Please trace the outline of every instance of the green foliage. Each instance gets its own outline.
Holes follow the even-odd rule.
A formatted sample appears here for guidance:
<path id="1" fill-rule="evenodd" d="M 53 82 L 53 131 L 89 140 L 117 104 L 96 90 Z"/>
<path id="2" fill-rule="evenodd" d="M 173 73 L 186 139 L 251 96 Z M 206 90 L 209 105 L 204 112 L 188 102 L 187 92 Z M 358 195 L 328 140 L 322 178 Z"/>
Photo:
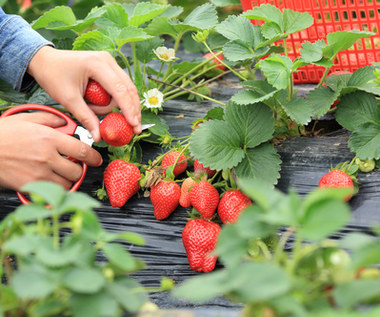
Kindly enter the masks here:
<path id="1" fill-rule="evenodd" d="M 99 206 L 99 202 L 82 193 L 76 192 L 67 192 L 57 185 L 46 182 L 37 182 L 26 185 L 23 190 L 31 195 L 33 203 L 21 206 L 3 220 L 0 227 L 0 238 L 1 259 L 5 264 L 2 272 L 7 283 L 0 285 L 0 300 L 1 314 L 12 315 L 17 311 L 26 315 L 51 316 L 56 315 L 87 316 L 119 316 L 121 312 L 136 312 L 142 304 L 146 302 L 147 296 L 140 284 L 127 275 L 144 268 L 143 262 L 133 257 L 122 243 L 116 241 L 122 240 L 128 243 L 144 244 L 143 238 L 133 233 L 108 233 L 101 226 L 93 209 Z M 96 255 L 100 251 L 107 258 L 101 262 L 96 261 Z M 17 267 L 7 261 L 10 255 L 14 256 Z M 69 230 L 71 234 L 61 236 L 62 230 Z M 46 202 L 51 206 L 45 207 Z"/>
<path id="2" fill-rule="evenodd" d="M 337 241 L 328 240 L 331 234 L 341 229 L 350 221 L 350 211 L 348 206 L 343 200 L 348 191 L 340 189 L 325 189 L 312 192 L 302 198 L 292 191 L 287 195 L 260 181 L 242 177 L 239 182 L 240 187 L 255 203 L 244 210 L 237 222 L 223 226 L 219 237 L 216 252 L 224 267 L 209 274 L 195 277 L 184 282 L 173 290 L 173 296 L 198 303 L 223 295 L 232 300 L 244 304 L 244 311 L 251 316 L 260 316 L 264 311 L 271 312 L 277 316 L 319 316 L 331 312 L 331 316 L 356 316 L 355 312 L 360 316 L 364 304 L 369 317 L 378 302 L 380 293 L 379 282 L 379 269 L 374 269 L 375 276 L 369 277 L 368 273 L 357 273 L 359 268 L 363 270 L 363 265 L 372 265 L 379 262 L 377 241 L 374 237 L 362 234 L 354 234 L 343 239 L 341 247 Z M 278 239 L 274 238 L 281 228 L 285 228 Z M 288 241 L 292 252 L 288 252 Z M 345 249 L 351 249 L 351 255 Z M 368 260 L 358 262 L 362 258 Z"/>

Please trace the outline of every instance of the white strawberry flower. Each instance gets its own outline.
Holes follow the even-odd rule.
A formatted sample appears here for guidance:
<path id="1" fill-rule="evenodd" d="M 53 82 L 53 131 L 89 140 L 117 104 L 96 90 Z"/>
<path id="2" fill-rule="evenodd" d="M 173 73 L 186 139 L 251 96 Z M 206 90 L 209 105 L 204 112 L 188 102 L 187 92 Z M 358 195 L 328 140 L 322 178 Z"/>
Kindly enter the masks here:
<path id="1" fill-rule="evenodd" d="M 163 97 L 164 97 L 163 93 L 158 90 L 157 88 L 152 88 L 154 89 L 151 89 L 147 92 L 144 93 L 144 105 L 148 108 L 161 108 L 163 101 Z"/>
<path id="2" fill-rule="evenodd" d="M 169 48 L 162 46 L 163 47 L 158 47 L 158 48 L 153 50 L 153 51 L 157 57 L 161 60 L 165 62 L 171 62 L 177 59 L 175 56 L 175 50 L 171 48 Z"/>

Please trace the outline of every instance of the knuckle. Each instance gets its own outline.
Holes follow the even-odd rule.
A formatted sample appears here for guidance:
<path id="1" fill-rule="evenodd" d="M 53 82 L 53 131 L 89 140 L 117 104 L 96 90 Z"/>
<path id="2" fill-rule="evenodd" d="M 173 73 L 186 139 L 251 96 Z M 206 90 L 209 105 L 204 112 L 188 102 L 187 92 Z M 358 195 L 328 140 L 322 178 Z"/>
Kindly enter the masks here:
<path id="1" fill-rule="evenodd" d="M 90 150 L 89 146 L 84 143 L 81 142 L 81 143 L 78 154 L 78 159 L 82 161 L 86 158 L 87 158 L 87 157 L 89 153 L 89 148 Z"/>

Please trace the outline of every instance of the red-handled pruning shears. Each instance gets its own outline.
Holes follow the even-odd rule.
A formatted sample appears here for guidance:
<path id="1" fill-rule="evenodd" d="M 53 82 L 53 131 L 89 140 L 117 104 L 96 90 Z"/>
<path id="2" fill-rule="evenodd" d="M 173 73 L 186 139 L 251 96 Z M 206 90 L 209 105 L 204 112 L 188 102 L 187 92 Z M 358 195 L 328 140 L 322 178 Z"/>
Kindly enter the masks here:
<path id="1" fill-rule="evenodd" d="M 90 146 L 94 143 L 94 141 L 90 132 L 84 128 L 80 126 L 72 119 L 69 116 L 55 108 L 43 105 L 35 104 L 25 104 L 21 105 L 15 106 L 3 112 L 0 118 L 7 117 L 21 112 L 32 111 L 30 110 L 39 111 L 43 111 L 51 113 L 56 115 L 60 117 L 65 120 L 66 124 L 55 129 L 70 136 L 78 135 L 79 139 Z M 71 192 L 75 191 L 79 188 L 83 181 L 87 171 L 87 164 L 84 162 L 80 162 L 82 165 L 82 174 L 79 179 L 75 182 L 69 191 Z M 29 204 L 30 202 L 25 196 L 25 195 L 17 191 L 17 195 L 20 201 L 24 204 Z M 155 125 L 153 124 L 142 125 L 142 131 Z M 67 157 L 74 162 L 79 162 L 75 158 Z"/>

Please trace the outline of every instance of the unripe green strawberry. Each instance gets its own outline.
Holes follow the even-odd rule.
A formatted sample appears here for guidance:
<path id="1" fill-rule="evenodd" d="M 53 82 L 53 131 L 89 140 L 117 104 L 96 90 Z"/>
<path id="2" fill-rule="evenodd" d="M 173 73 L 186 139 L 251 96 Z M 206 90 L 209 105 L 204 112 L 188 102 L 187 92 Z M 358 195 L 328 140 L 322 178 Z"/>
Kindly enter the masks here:
<path id="1" fill-rule="evenodd" d="M 230 190 L 225 192 L 220 200 L 218 207 L 218 214 L 222 222 L 225 224 L 236 222 L 240 214 L 247 206 L 251 205 L 251 199 L 239 190 Z"/>
<path id="2" fill-rule="evenodd" d="M 95 105 L 102 106 L 106 106 L 110 104 L 111 98 L 110 94 L 96 81 L 94 80 L 89 80 L 89 81 L 86 88 L 85 94 L 85 98 L 91 103 Z"/>
<path id="3" fill-rule="evenodd" d="M 190 189 L 190 197 L 191 205 L 206 219 L 211 219 L 214 213 L 218 206 L 219 202 L 219 194 L 215 187 L 211 184 L 205 180 L 203 180 Z"/>
<path id="4" fill-rule="evenodd" d="M 190 195 L 190 189 L 198 183 L 193 179 L 194 178 L 188 177 L 183 182 L 181 186 L 181 194 L 180 198 L 179 203 L 181 206 L 186 208 L 191 206 Z"/>
<path id="5" fill-rule="evenodd" d="M 112 207 L 122 207 L 132 196 L 138 192 L 139 188 L 139 180 L 141 176 L 140 171 L 137 166 L 131 163 L 126 162 L 122 160 L 112 160 L 106 168 L 103 176 L 104 182 L 110 202 Z"/>
<path id="6" fill-rule="evenodd" d="M 175 176 L 177 176 L 183 173 L 186 169 L 188 164 L 185 155 L 180 153 L 179 151 L 173 151 L 166 153 L 163 157 L 161 164 L 162 167 L 167 167 L 173 165 L 176 161 L 177 159 L 177 163 L 173 170 L 174 177 Z M 166 171 L 164 169 L 164 175 Z"/>
<path id="7" fill-rule="evenodd" d="M 204 167 L 204 165 L 200 163 L 198 159 L 197 158 L 194 162 L 194 174 L 201 177 L 202 175 L 203 174 L 207 174 L 209 178 L 210 177 L 214 176 L 216 172 L 216 170 L 213 170 L 208 167 Z"/>
<path id="8" fill-rule="evenodd" d="M 187 256 L 190 268 L 195 271 L 200 272 L 211 272 L 215 267 L 217 257 L 209 254 L 215 249 L 219 233 L 221 229 L 217 223 L 202 219 L 190 219 L 187 223 L 182 233 L 182 240 Z"/>
<path id="9" fill-rule="evenodd" d="M 180 194 L 181 194 L 181 190 L 180 186 L 176 183 L 172 181 L 168 181 L 163 180 L 159 184 L 152 186 L 150 195 L 150 199 L 154 207 L 154 215 L 157 220 L 162 220 L 166 218 L 176 209 L 179 204 Z"/>
<path id="10" fill-rule="evenodd" d="M 323 175 L 321 178 L 319 182 L 319 188 L 347 188 L 351 189 L 352 193 L 354 192 L 354 185 L 352 179 L 348 174 L 341 170 L 337 169 L 334 169 L 329 172 Z M 352 196 L 352 194 L 348 194 L 344 201 L 348 201 Z"/>
<path id="11" fill-rule="evenodd" d="M 99 128 L 100 130 L 100 134 L 102 138 L 106 143 L 110 145 L 119 147 L 128 144 L 131 140 L 133 136 L 133 129 L 131 125 L 130 125 L 122 114 L 118 112 L 112 112 L 107 115 L 102 121 Z"/>

